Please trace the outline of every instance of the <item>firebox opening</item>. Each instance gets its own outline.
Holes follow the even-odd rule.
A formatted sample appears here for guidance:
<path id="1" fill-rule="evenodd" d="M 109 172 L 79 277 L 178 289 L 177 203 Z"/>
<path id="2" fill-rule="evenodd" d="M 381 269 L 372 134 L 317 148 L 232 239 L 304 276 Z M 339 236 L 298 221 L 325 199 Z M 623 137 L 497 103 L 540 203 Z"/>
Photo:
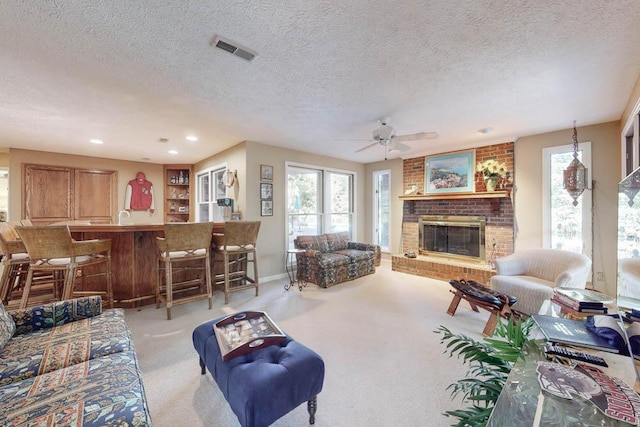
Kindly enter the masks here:
<path id="1" fill-rule="evenodd" d="M 420 254 L 457 258 L 481 262 L 485 262 L 485 230 L 486 218 L 481 216 L 420 216 L 419 221 L 419 230 Z"/>

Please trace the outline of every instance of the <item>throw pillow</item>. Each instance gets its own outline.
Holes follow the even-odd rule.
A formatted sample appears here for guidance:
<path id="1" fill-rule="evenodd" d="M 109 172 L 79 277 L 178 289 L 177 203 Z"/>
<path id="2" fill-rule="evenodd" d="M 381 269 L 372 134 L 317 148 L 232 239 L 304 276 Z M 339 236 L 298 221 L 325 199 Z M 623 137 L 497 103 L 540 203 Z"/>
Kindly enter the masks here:
<path id="1" fill-rule="evenodd" d="M 329 250 L 327 239 L 325 235 L 318 236 L 298 236 L 295 243 L 297 248 L 305 249 L 309 249 L 316 250 L 322 252 L 328 252 Z"/>
<path id="2" fill-rule="evenodd" d="M 329 252 L 335 252 L 348 249 L 348 244 L 350 237 L 348 232 L 339 232 L 333 233 L 326 234 Z"/>
<path id="3" fill-rule="evenodd" d="M 12 317 L 6 310 L 4 306 L 0 302 L 0 351 L 4 346 L 14 334 L 16 330 L 16 326 L 14 321 Z"/>

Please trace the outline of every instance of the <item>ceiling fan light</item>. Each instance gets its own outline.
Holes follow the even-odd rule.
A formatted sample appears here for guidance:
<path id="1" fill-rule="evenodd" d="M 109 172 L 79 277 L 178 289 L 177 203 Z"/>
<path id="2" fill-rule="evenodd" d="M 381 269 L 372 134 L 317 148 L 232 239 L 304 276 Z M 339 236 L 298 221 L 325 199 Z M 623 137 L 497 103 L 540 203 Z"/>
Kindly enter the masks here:
<path id="1" fill-rule="evenodd" d="M 375 137 L 376 133 L 374 130 L 374 139 L 385 140 L 389 140 L 395 135 L 395 131 L 394 128 L 388 125 L 384 124 L 382 124 L 377 131 L 377 138 Z"/>
<path id="2" fill-rule="evenodd" d="M 388 124 L 388 117 L 378 120 L 379 126 L 371 132 L 373 136 L 372 140 L 373 143 L 355 151 L 357 153 L 378 145 L 383 147 L 385 154 L 393 152 L 405 152 L 411 150 L 412 147 L 403 143 L 406 141 L 418 141 L 437 138 L 439 133 L 435 132 L 421 132 L 413 134 L 401 135 L 396 135 L 396 132 L 394 128 Z"/>

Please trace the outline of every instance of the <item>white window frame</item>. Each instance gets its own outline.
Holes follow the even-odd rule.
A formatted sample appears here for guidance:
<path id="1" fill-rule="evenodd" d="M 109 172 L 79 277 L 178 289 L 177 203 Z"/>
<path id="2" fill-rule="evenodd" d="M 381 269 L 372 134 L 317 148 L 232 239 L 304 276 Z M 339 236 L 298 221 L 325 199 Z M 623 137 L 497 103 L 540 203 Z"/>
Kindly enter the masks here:
<path id="1" fill-rule="evenodd" d="M 373 193 L 372 197 L 373 203 L 373 220 L 372 229 L 373 243 L 381 246 L 381 251 L 386 252 L 390 252 L 391 232 L 391 227 L 389 226 L 388 246 L 384 246 L 380 244 L 378 226 L 380 214 L 379 209 L 381 197 L 378 186 L 378 178 L 382 175 L 388 175 L 389 184 L 391 187 L 391 172 L 391 169 L 372 171 L 372 181 L 374 184 L 372 189 Z M 390 187 L 387 202 L 389 206 L 389 223 L 391 223 L 391 219 L 390 217 L 392 213 L 391 204 L 391 189 Z"/>
<path id="2" fill-rule="evenodd" d="M 566 145 L 543 148 L 542 161 L 542 248 L 551 248 L 551 212 L 550 193 L 551 189 L 550 176 L 550 156 L 554 154 L 565 153 L 573 150 L 573 144 L 566 144 Z M 582 221 L 583 227 L 583 253 L 591 258 L 593 249 L 592 214 L 593 216 L 592 201 L 592 190 L 584 190 L 579 199 L 583 205 L 582 211 L 583 215 Z M 582 153 L 582 163 L 587 169 L 587 182 L 591 187 L 592 165 L 592 154 L 591 141 L 578 143 L 578 148 Z"/>
<path id="3" fill-rule="evenodd" d="M 329 186 L 330 173 L 348 174 L 352 176 L 352 199 L 351 203 L 353 207 L 350 217 L 351 227 L 351 239 L 357 242 L 357 227 L 358 217 L 357 213 L 358 209 L 357 198 L 357 171 L 339 169 L 323 166 L 293 162 L 289 161 L 285 161 L 285 180 L 289 175 L 290 168 L 310 169 L 314 170 L 321 171 L 322 191 L 322 196 L 321 201 L 322 205 L 320 212 L 322 233 L 327 232 L 330 226 L 330 212 L 326 211 L 331 204 L 329 199 L 330 193 L 326 190 Z M 290 230 L 289 212 L 287 205 L 285 209 L 286 214 L 284 219 L 285 223 L 285 230 L 287 237 L 292 230 Z M 288 203 L 289 195 L 288 185 L 285 185 L 285 205 Z"/>
<path id="4" fill-rule="evenodd" d="M 620 160 L 621 164 L 621 179 L 624 179 L 627 175 L 631 173 L 640 166 L 640 99 L 638 99 L 633 109 L 633 113 L 629 117 L 621 135 L 621 156 Z M 627 139 L 631 137 L 631 152 L 628 152 L 627 147 Z M 631 156 L 630 163 L 630 170 L 627 169 L 627 156 Z"/>
<path id="5" fill-rule="evenodd" d="M 212 178 L 212 174 L 221 170 L 227 170 L 227 166 L 226 162 L 221 164 L 215 165 L 205 169 L 197 171 L 195 174 L 195 192 L 196 196 L 195 205 L 195 222 L 201 222 L 208 221 L 223 222 L 222 215 L 218 210 L 217 200 L 215 192 L 216 184 Z M 210 190 L 213 194 L 210 194 L 210 201 L 208 202 L 210 206 L 210 217 L 206 219 L 200 218 L 200 205 L 201 203 L 200 198 L 199 177 L 206 174 L 210 177 Z M 225 187 L 225 198 L 227 195 L 227 190 Z"/>

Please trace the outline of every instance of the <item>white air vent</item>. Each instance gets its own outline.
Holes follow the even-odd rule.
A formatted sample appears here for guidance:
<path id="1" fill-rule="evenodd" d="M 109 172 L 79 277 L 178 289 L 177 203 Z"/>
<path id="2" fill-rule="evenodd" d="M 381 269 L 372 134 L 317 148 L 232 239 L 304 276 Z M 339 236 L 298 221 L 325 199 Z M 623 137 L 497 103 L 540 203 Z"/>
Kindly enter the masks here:
<path id="1" fill-rule="evenodd" d="M 212 42 L 212 46 L 219 48 L 248 61 L 253 61 L 258 55 L 257 53 L 246 48 L 242 47 L 237 43 L 228 39 L 218 36 L 216 36 Z"/>

